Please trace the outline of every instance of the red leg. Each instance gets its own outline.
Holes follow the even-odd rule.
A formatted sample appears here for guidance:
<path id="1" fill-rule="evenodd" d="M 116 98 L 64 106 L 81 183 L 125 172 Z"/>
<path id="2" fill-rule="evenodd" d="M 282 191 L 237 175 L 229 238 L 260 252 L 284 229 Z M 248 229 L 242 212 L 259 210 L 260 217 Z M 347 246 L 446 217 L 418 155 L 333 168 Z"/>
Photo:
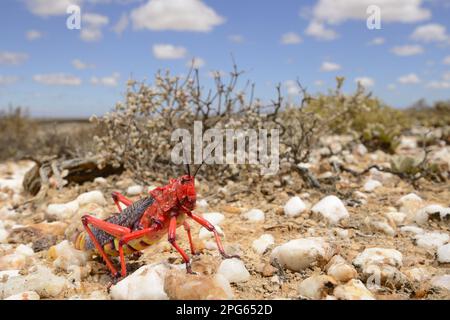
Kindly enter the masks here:
<path id="1" fill-rule="evenodd" d="M 97 250 L 99 252 L 113 276 L 117 276 L 117 271 L 106 254 L 90 228 L 89 225 L 91 225 L 112 235 L 115 237 L 121 237 L 126 234 L 131 232 L 129 228 L 116 225 L 88 215 L 84 215 L 82 218 L 82 222 L 84 227 L 86 231 L 89 235 Z"/>
<path id="2" fill-rule="evenodd" d="M 230 258 L 234 257 L 239 258 L 239 256 L 235 255 L 230 255 L 226 254 L 224 249 L 219 235 L 217 231 L 213 225 L 210 222 L 203 218 L 195 214 L 191 213 L 190 212 L 190 217 L 195 221 L 204 227 L 209 231 L 214 233 L 215 240 L 218 247 L 219 251 L 223 257 L 224 258 Z"/>
<path id="3" fill-rule="evenodd" d="M 120 213 L 121 211 L 122 213 L 122 209 L 119 203 L 121 202 L 122 203 L 126 205 L 127 207 L 133 203 L 132 201 L 121 194 L 121 193 L 114 191 L 113 193 L 112 191 L 112 196 L 113 200 L 117 207 Z"/>
<path id="4" fill-rule="evenodd" d="M 192 255 L 196 255 L 196 251 L 193 242 L 190 227 L 189 223 L 186 221 L 184 221 L 183 225 L 186 232 L 188 236 L 188 238 L 190 245 L 190 250 Z"/>
<path id="5" fill-rule="evenodd" d="M 123 249 L 123 245 L 128 243 L 130 241 L 141 237 L 154 231 L 158 230 L 159 229 L 151 228 L 146 228 L 148 229 L 144 229 L 133 232 L 125 235 L 119 240 L 119 244 L 118 247 L 121 265 L 121 275 L 122 277 L 126 277 L 126 267 L 124 254 Z"/>
<path id="6" fill-rule="evenodd" d="M 181 255 L 186 265 L 186 269 L 188 273 L 193 273 L 191 267 L 190 263 L 190 259 L 183 249 L 179 247 L 177 243 L 176 242 L 176 234 L 177 220 L 176 216 L 172 216 L 170 222 L 169 227 L 169 231 L 168 240 L 172 245 Z"/>

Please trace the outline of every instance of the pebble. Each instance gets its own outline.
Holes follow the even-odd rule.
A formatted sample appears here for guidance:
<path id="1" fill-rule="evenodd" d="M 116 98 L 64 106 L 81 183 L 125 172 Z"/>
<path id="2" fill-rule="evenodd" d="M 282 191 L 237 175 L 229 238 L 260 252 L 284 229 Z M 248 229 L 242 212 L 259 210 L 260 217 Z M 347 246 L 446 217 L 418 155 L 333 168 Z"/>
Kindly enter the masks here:
<path id="1" fill-rule="evenodd" d="M 202 214 L 203 218 L 210 222 L 210 223 L 214 225 L 218 225 L 222 223 L 224 221 L 225 217 L 223 214 L 216 212 L 212 212 L 210 213 L 206 213 Z"/>
<path id="2" fill-rule="evenodd" d="M 445 244 L 447 245 L 440 246 L 437 251 L 437 258 L 438 262 L 443 263 L 450 263 L 450 244 Z"/>
<path id="3" fill-rule="evenodd" d="M 284 207 L 284 212 L 286 216 L 291 217 L 295 217 L 299 215 L 306 210 L 306 204 L 297 196 L 295 196 L 288 200 Z"/>
<path id="4" fill-rule="evenodd" d="M 450 290 L 450 275 L 446 274 L 447 275 L 442 275 L 433 277 L 430 282 L 433 286 L 441 288 L 448 290 Z"/>
<path id="5" fill-rule="evenodd" d="M 98 184 L 99 185 L 107 185 L 108 183 L 107 179 L 106 179 L 102 177 L 98 177 L 94 179 L 94 183 Z"/>
<path id="6" fill-rule="evenodd" d="M 233 298 L 233 292 L 229 282 L 223 275 L 217 274 L 213 276 L 209 275 L 196 275 L 188 274 L 183 270 L 169 270 L 165 278 L 164 289 L 170 299 L 175 300 L 228 300 Z"/>
<path id="7" fill-rule="evenodd" d="M 81 206 L 86 205 L 86 204 L 95 203 L 101 206 L 103 206 L 107 204 L 106 200 L 103 195 L 102 191 L 94 190 L 96 191 L 92 191 L 80 194 L 76 199 L 80 207 Z"/>
<path id="8" fill-rule="evenodd" d="M 439 232 L 427 232 L 429 233 L 417 234 L 415 237 L 415 241 L 416 245 L 422 248 L 429 250 L 433 250 L 443 245 L 448 242 L 450 238 L 448 234 Z"/>
<path id="9" fill-rule="evenodd" d="M 134 185 L 127 188 L 127 194 L 131 196 L 135 196 L 141 194 L 143 191 L 143 187 L 139 185 Z"/>
<path id="10" fill-rule="evenodd" d="M 417 226 L 412 225 L 408 225 L 400 228 L 400 231 L 403 233 L 407 233 L 420 234 L 424 233 L 424 230 L 421 228 Z"/>
<path id="11" fill-rule="evenodd" d="M 379 248 L 375 247 L 366 249 L 353 260 L 353 265 L 360 268 L 364 277 L 371 281 L 371 285 L 378 286 L 389 281 L 389 282 L 395 284 L 399 283 L 404 277 L 398 269 L 403 266 L 403 258 L 402 253 L 394 249 Z"/>
<path id="12" fill-rule="evenodd" d="M 336 255 L 329 262 L 326 267 L 327 274 L 335 279 L 340 282 L 346 282 L 358 276 L 356 269 L 351 265 L 342 257 L 340 255 Z"/>
<path id="13" fill-rule="evenodd" d="M 167 300 L 168 297 L 164 289 L 164 282 L 168 267 L 162 264 L 152 264 L 143 266 L 127 277 L 111 287 L 110 292 L 112 299 L 117 300 Z"/>
<path id="14" fill-rule="evenodd" d="M 223 275 L 229 282 L 233 283 L 244 282 L 250 280 L 250 274 L 246 268 L 242 260 L 236 258 L 227 259 L 223 260 L 218 269 L 216 273 Z"/>
<path id="15" fill-rule="evenodd" d="M 382 185 L 382 183 L 380 181 L 371 179 L 364 184 L 363 189 L 366 192 L 372 192 L 377 188 L 381 187 Z"/>
<path id="16" fill-rule="evenodd" d="M 67 240 L 65 240 L 50 248 L 47 253 L 48 257 L 53 261 L 53 266 L 68 271 L 70 270 L 70 266 L 82 266 L 86 265 L 87 260 L 88 256 L 86 252 L 75 249 L 71 243 Z"/>
<path id="17" fill-rule="evenodd" d="M 26 291 L 18 294 L 12 295 L 4 299 L 5 300 L 40 300 L 40 296 L 34 291 Z"/>
<path id="18" fill-rule="evenodd" d="M 48 219 L 59 220 L 63 220 L 68 219 L 74 215 L 78 210 L 79 209 L 79 205 L 78 201 L 75 200 L 64 204 L 49 204 L 46 211 Z"/>
<path id="19" fill-rule="evenodd" d="M 331 195 L 332 196 L 327 196 L 322 199 L 316 204 L 311 208 L 312 212 L 318 213 L 322 215 L 326 219 L 333 224 L 337 224 L 341 219 L 349 218 L 349 214 L 342 201 L 338 197 Z"/>
<path id="20" fill-rule="evenodd" d="M 34 291 L 42 298 L 49 298 L 58 296 L 68 285 L 67 279 L 57 276 L 48 268 L 41 265 L 36 265 L 35 271 L 25 276 L 17 276 L 9 278 L 3 283 L 0 282 L 0 298 L 2 298 L 28 291 Z"/>
<path id="21" fill-rule="evenodd" d="M 257 253 L 261 255 L 265 253 L 268 247 L 269 247 L 274 244 L 274 238 L 272 235 L 268 234 L 263 234 L 257 239 L 253 241 L 252 246 L 253 250 Z"/>
<path id="22" fill-rule="evenodd" d="M 4 227 L 4 225 L 3 221 L 0 220 L 0 243 L 6 242 L 6 238 L 7 239 L 9 233 L 7 231 Z"/>
<path id="23" fill-rule="evenodd" d="M 201 227 L 199 231 L 199 239 L 204 240 L 206 240 L 214 237 L 214 236 L 213 232 L 210 231 L 203 227 Z M 224 236 L 224 232 L 223 231 L 220 227 L 219 225 L 214 225 L 215 228 L 219 235 Z"/>
<path id="24" fill-rule="evenodd" d="M 243 214 L 243 217 L 249 221 L 256 222 L 260 222 L 264 221 L 265 217 L 265 215 L 263 211 L 259 209 L 252 209 L 247 212 Z"/>
<path id="25" fill-rule="evenodd" d="M 333 295 L 337 298 L 343 300 L 375 300 L 375 297 L 373 295 L 365 286 L 361 281 L 356 279 L 352 279 L 345 284 L 337 286 L 334 290 Z"/>
<path id="26" fill-rule="evenodd" d="M 416 212 L 415 217 L 415 222 L 419 224 L 424 224 L 428 221 L 431 216 L 439 216 L 440 219 L 443 220 L 445 219 L 447 215 L 450 215 L 450 208 L 446 208 L 442 206 L 437 204 L 433 204 L 420 209 Z"/>
<path id="27" fill-rule="evenodd" d="M 332 293 L 334 288 L 337 284 L 336 280 L 329 276 L 325 275 L 314 275 L 307 278 L 300 283 L 298 287 L 298 291 L 301 296 L 306 298 L 318 300 L 323 299 Z"/>
<path id="28" fill-rule="evenodd" d="M 306 238 L 303 238 L 292 240 L 273 249 L 271 255 L 271 262 L 275 259 L 283 266 L 294 271 L 300 271 L 314 265 L 321 264 L 325 264 L 330 260 L 333 255 L 335 250 L 323 238 L 317 237 L 310 237 Z"/>
<path id="29" fill-rule="evenodd" d="M 200 199 L 202 200 L 198 200 L 196 203 L 196 206 L 199 208 L 204 210 L 208 208 L 209 205 L 208 204 L 206 200 L 204 199 Z"/>

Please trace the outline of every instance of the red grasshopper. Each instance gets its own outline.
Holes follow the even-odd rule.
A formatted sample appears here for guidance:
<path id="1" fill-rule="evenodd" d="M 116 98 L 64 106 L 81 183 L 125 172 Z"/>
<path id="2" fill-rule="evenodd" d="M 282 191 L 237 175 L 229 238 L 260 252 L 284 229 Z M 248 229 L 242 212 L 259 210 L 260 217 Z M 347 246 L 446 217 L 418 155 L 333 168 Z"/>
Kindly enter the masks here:
<path id="1" fill-rule="evenodd" d="M 102 257 L 114 277 L 120 277 L 108 256 L 120 256 L 121 276 L 125 277 L 127 273 L 126 269 L 125 256 L 138 252 L 161 240 L 164 235 L 168 232 L 168 240 L 181 255 L 186 265 L 187 272 L 192 273 L 190 258 L 176 242 L 176 228 L 183 225 L 187 233 L 190 244 L 191 255 L 196 253 L 192 240 L 189 223 L 185 220 L 187 216 L 214 234 L 218 249 L 224 258 L 237 257 L 226 255 L 218 233 L 213 225 L 203 218 L 193 213 L 196 204 L 195 173 L 192 177 L 188 166 L 188 174 L 175 179 L 170 179 L 169 184 L 155 189 L 149 192 L 149 196 L 142 198 L 134 203 L 118 192 L 113 192 L 112 197 L 120 213 L 104 220 L 88 215 L 82 216 L 82 222 L 86 232 L 78 234 L 75 240 L 75 247 L 80 250 L 96 250 Z M 122 203 L 127 206 L 123 211 L 119 203 Z"/>

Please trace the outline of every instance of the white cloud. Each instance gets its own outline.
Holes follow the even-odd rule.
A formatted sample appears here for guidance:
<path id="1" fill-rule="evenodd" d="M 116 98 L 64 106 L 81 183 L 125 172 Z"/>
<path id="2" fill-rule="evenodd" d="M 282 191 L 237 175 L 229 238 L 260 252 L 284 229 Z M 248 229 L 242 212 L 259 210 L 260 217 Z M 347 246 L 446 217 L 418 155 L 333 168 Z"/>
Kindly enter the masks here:
<path id="1" fill-rule="evenodd" d="M 0 86 L 6 85 L 10 85 L 16 83 L 19 79 L 19 77 L 15 76 L 6 76 L 0 75 Z"/>
<path id="2" fill-rule="evenodd" d="M 420 54 L 424 52 L 424 50 L 422 46 L 418 45 L 405 45 L 403 46 L 396 46 L 391 49 L 392 50 L 390 51 L 399 56 L 410 56 Z"/>
<path id="3" fill-rule="evenodd" d="M 396 85 L 391 83 L 391 84 L 388 85 L 388 89 L 391 91 L 395 90 L 396 89 Z"/>
<path id="4" fill-rule="evenodd" d="M 373 79 L 369 77 L 359 77 L 355 78 L 355 83 L 358 83 L 364 87 L 367 88 L 374 86 L 375 83 Z"/>
<path id="5" fill-rule="evenodd" d="M 284 85 L 286 89 L 288 95 L 291 96 L 299 95 L 300 89 L 297 82 L 292 80 L 288 80 L 284 82 Z"/>
<path id="6" fill-rule="evenodd" d="M 442 77 L 444 80 L 449 81 L 450 81 L 450 71 L 448 71 L 444 73 Z"/>
<path id="7" fill-rule="evenodd" d="M 194 57 L 186 63 L 186 66 L 190 68 L 191 66 L 195 69 L 198 69 L 204 66 L 206 63 L 203 58 L 198 57 Z"/>
<path id="8" fill-rule="evenodd" d="M 434 23 L 430 23 L 422 26 L 417 27 L 412 34 L 411 39 L 418 41 L 422 41 L 427 43 L 432 42 L 439 42 L 446 41 L 449 37 L 446 32 L 446 27 L 442 25 Z"/>
<path id="9" fill-rule="evenodd" d="M 336 71 L 341 69 L 341 66 L 338 64 L 332 62 L 326 61 L 324 62 L 323 62 L 320 68 L 320 71 L 327 72 Z"/>
<path id="10" fill-rule="evenodd" d="M 405 75 L 398 78 L 398 82 L 402 84 L 415 84 L 420 83 L 420 79 L 416 74 L 412 73 Z"/>
<path id="11" fill-rule="evenodd" d="M 169 44 L 157 44 L 152 46 L 153 54 L 157 59 L 181 59 L 185 57 L 187 52 L 186 48 L 185 48 L 181 46 L 176 46 Z"/>
<path id="12" fill-rule="evenodd" d="M 122 14 L 118 21 L 114 26 L 112 29 L 116 34 L 121 35 L 125 30 L 128 27 L 129 21 L 127 14 L 123 13 L 125 14 Z"/>
<path id="13" fill-rule="evenodd" d="M 114 87 L 118 85 L 118 81 L 120 77 L 120 74 L 116 72 L 117 73 L 113 73 L 111 76 L 99 77 L 92 77 L 90 81 L 92 85 L 100 85 Z"/>
<path id="14" fill-rule="evenodd" d="M 314 84 L 317 86 L 323 86 L 324 85 L 324 81 L 320 80 L 316 80 L 315 82 L 314 80 Z"/>
<path id="15" fill-rule="evenodd" d="M 312 10 L 312 15 L 314 20 L 321 22 L 325 21 L 330 24 L 338 24 L 350 20 L 366 20 L 368 16 L 366 10 L 371 5 L 377 5 L 381 10 L 381 19 L 385 22 L 392 22 L 411 23 L 425 20 L 431 18 L 431 11 L 422 7 L 422 0 L 398 0 L 394 1 L 386 0 L 319 0 Z"/>
<path id="16" fill-rule="evenodd" d="M 81 84 L 82 83 L 81 79 L 75 76 L 62 73 L 57 73 L 53 74 L 41 74 L 35 75 L 33 76 L 33 80 L 38 83 L 48 85 L 58 85 L 77 86 Z"/>
<path id="17" fill-rule="evenodd" d="M 443 60 L 443 64 L 450 65 L 450 55 L 448 56 L 446 56 Z"/>
<path id="18" fill-rule="evenodd" d="M 76 69 L 81 70 L 93 68 L 95 68 L 95 65 L 93 64 L 89 64 L 82 61 L 78 59 L 74 59 L 73 61 L 72 59 L 72 64 Z"/>
<path id="19" fill-rule="evenodd" d="M 426 86 L 427 88 L 436 89 L 450 89 L 450 82 L 448 81 L 430 81 Z"/>
<path id="20" fill-rule="evenodd" d="M 0 52 L 0 66 L 1 64 L 8 65 L 19 65 L 23 63 L 29 58 L 28 54 L 16 52 L 1 51 L 3 52 Z"/>
<path id="21" fill-rule="evenodd" d="M 337 39 L 338 35 L 335 31 L 329 28 L 325 27 L 325 25 L 321 22 L 319 22 L 314 20 L 309 23 L 309 24 L 306 30 L 305 29 L 305 34 L 306 34 L 315 38 L 319 40 L 323 40 L 327 41 Z"/>
<path id="22" fill-rule="evenodd" d="M 293 32 L 289 32 L 284 34 L 283 34 L 281 38 L 281 43 L 286 45 L 297 44 L 301 43 L 302 41 L 302 39 L 297 33 Z"/>
<path id="23" fill-rule="evenodd" d="M 33 41 L 38 39 L 42 37 L 42 33 L 40 31 L 36 30 L 30 30 L 26 32 L 26 37 L 29 41 Z"/>
<path id="24" fill-rule="evenodd" d="M 101 29 L 109 23 L 109 17 L 98 14 L 92 13 L 85 13 L 81 15 L 82 19 L 82 26 L 80 36 L 81 39 L 88 42 L 92 42 L 100 40 L 103 37 Z"/>
<path id="25" fill-rule="evenodd" d="M 369 45 L 381 45 L 385 43 L 385 39 L 382 37 L 377 37 L 373 39 L 369 42 Z"/>
<path id="26" fill-rule="evenodd" d="M 135 29 L 165 30 L 184 31 L 191 31 L 206 32 L 211 31 L 214 27 L 224 23 L 225 19 L 216 13 L 213 9 L 209 7 L 200 0 L 151 0 L 131 12 L 131 20 Z"/>
<path id="27" fill-rule="evenodd" d="M 25 0 L 26 5 L 28 9 L 32 14 L 43 17 L 65 15 L 67 8 L 71 5 L 80 5 L 82 2 L 82 0 Z"/>
<path id="28" fill-rule="evenodd" d="M 245 38 L 241 35 L 239 34 L 236 34 L 228 36 L 229 41 L 230 41 L 234 43 L 243 43 L 245 42 Z"/>

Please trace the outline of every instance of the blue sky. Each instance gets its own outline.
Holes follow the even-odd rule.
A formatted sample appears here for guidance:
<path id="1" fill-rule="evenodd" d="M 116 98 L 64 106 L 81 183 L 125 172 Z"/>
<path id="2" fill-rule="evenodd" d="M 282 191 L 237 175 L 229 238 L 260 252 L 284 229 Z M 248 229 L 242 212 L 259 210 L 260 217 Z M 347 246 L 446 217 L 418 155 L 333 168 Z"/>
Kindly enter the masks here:
<path id="1" fill-rule="evenodd" d="M 210 70 L 230 71 L 231 67 L 230 53 L 233 54 L 240 68 L 247 71 L 242 80 L 249 79 L 256 83 L 256 95 L 265 100 L 275 97 L 275 84 L 281 81 L 287 94 L 295 92 L 293 81 L 298 78 L 312 92 L 326 91 L 333 86 L 335 76 L 340 75 L 347 77 L 345 90 L 349 92 L 355 89 L 357 79 L 388 104 L 397 107 L 404 107 L 423 97 L 430 102 L 450 98 L 450 0 L 313 0 L 307 1 L 239 0 L 1 0 L 0 8 L 0 110 L 10 105 L 27 107 L 35 117 L 73 117 L 104 113 L 112 108 L 116 102 L 123 99 L 127 79 L 131 76 L 137 80 L 151 79 L 157 70 L 169 68 L 173 74 L 187 74 L 189 61 L 195 56 L 201 62 L 200 73 L 204 84 L 211 82 Z M 81 7 L 81 30 L 69 30 L 66 26 L 67 14 L 66 9 L 71 3 Z M 380 8 L 381 29 L 368 30 L 366 9 L 372 3 Z"/>

